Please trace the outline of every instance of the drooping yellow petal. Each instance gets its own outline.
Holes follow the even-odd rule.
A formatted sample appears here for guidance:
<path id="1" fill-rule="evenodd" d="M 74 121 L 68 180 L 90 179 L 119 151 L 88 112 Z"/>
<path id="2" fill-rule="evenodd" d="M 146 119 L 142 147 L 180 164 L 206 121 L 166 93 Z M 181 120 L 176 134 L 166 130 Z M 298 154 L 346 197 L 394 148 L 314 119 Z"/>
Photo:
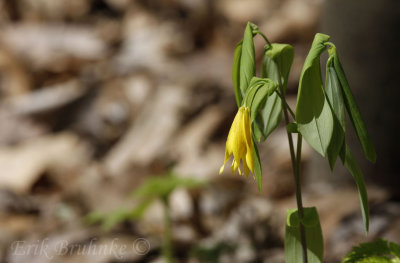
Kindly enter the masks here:
<path id="1" fill-rule="evenodd" d="M 219 174 L 222 174 L 224 170 L 225 162 L 221 167 L 219 171 Z"/>
<path id="2" fill-rule="evenodd" d="M 239 109 L 234 119 L 230 130 L 228 136 L 226 144 L 225 160 L 219 172 L 222 173 L 224 169 L 224 166 L 228 159 L 233 155 L 232 170 L 233 174 L 237 169 L 241 175 L 240 164 L 241 159 L 243 162 L 244 173 L 248 175 L 250 171 L 254 174 L 254 169 L 253 146 L 251 125 L 250 118 L 250 108 L 242 106 Z"/>
<path id="3" fill-rule="evenodd" d="M 237 162 L 235 161 L 237 160 L 233 160 L 232 163 L 232 173 L 233 173 L 238 169 L 239 174 L 241 174 L 241 171 L 239 167 L 239 163 Z"/>

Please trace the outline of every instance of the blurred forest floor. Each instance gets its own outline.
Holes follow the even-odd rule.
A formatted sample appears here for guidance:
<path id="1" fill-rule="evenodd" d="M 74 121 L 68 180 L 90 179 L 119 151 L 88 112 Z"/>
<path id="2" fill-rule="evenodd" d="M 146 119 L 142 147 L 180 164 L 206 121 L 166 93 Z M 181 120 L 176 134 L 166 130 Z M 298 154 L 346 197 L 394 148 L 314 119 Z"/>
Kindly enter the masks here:
<path id="1" fill-rule="evenodd" d="M 149 176 L 165 174 L 171 170 L 180 176 L 206 180 L 209 184 L 198 190 L 177 189 L 170 197 L 174 249 L 178 262 L 284 262 L 283 249 L 284 222 L 286 209 L 295 207 L 293 181 L 286 135 L 282 126 L 274 132 L 260 150 L 263 167 L 263 193 L 259 195 L 254 180 L 227 172 L 219 177 L 218 172 L 224 158 L 225 142 L 236 108 L 231 81 L 231 68 L 234 46 L 241 39 L 246 21 L 252 20 L 274 42 L 285 42 L 294 45 L 296 53 L 288 89 L 290 103 L 294 106 L 299 74 L 312 39 L 318 28 L 323 2 L 318 0 L 248 0 L 135 0 L 1 0 L 0 8 L 0 262 L 161 262 L 162 207 L 156 201 L 140 220 L 128 220 L 105 232 L 99 225 L 88 224 L 84 219 L 91 212 L 113 213 L 121 208 L 135 207 L 135 200 L 128 195 Z M 367 238 L 364 233 L 356 188 L 351 181 L 340 182 L 330 179 L 309 180 L 305 172 L 303 176 L 305 205 L 318 207 L 325 240 L 326 262 L 338 262 L 353 245 L 380 237 L 400 242 L 400 206 L 384 189 L 368 186 L 371 209 L 371 229 Z M 150 251 L 142 255 L 133 251 L 120 257 L 113 253 L 85 254 L 74 251 L 74 245 L 94 243 L 111 247 L 114 241 L 131 246 L 138 238 L 145 238 L 151 245 Z M 46 253 L 15 253 L 15 243 L 22 240 L 25 246 L 46 242 Z M 68 243 L 68 252 L 61 255 L 54 249 L 60 241 Z M 256 38 L 256 58 L 261 61 L 263 40 Z M 310 161 L 313 152 L 306 147 L 303 153 L 303 168 Z M 205 251 L 212 256 L 208 261 L 204 257 Z"/>

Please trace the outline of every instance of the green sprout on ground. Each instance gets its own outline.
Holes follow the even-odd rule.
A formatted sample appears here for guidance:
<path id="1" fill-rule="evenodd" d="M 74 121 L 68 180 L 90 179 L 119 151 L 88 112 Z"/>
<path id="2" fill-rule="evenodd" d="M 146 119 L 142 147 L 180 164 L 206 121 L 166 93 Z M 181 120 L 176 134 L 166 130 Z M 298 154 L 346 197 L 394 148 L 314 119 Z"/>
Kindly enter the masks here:
<path id="1" fill-rule="evenodd" d="M 172 235 L 172 225 L 170 213 L 169 197 L 175 189 L 180 188 L 190 189 L 193 188 L 199 188 L 205 186 L 205 182 L 190 178 L 178 176 L 171 172 L 170 172 L 162 176 L 153 176 L 148 178 L 136 189 L 131 193 L 131 197 L 140 202 L 135 207 L 130 209 L 123 208 L 119 209 L 112 213 L 108 214 L 93 212 L 86 217 L 86 222 L 90 224 L 99 223 L 105 231 L 109 231 L 116 225 L 125 221 L 134 220 L 139 220 L 151 205 L 156 201 L 161 201 L 164 209 L 163 226 L 164 230 L 163 234 L 162 251 L 163 256 L 168 263 L 174 262 L 173 258 Z"/>

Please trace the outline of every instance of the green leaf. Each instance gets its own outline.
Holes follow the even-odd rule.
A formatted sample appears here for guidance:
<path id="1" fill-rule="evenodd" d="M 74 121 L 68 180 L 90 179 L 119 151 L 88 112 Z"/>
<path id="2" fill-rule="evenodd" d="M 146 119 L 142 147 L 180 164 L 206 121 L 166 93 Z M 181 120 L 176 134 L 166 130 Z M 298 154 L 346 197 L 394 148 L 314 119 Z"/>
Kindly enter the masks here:
<path id="1" fill-rule="evenodd" d="M 348 146 L 345 143 L 341 151 L 340 156 L 345 166 L 349 171 L 353 177 L 357 186 L 361 205 L 361 209 L 363 221 L 366 233 L 368 233 L 369 229 L 369 211 L 368 198 L 365 184 L 362 172 Z"/>
<path id="2" fill-rule="evenodd" d="M 278 84 L 272 80 L 263 78 L 253 77 L 251 81 L 248 89 L 245 95 L 244 101 L 244 105 L 250 108 L 251 121 L 254 121 L 258 115 L 258 111 L 260 107 L 264 103 L 268 96 L 272 94 L 278 88 Z"/>
<path id="3" fill-rule="evenodd" d="M 374 147 L 367 130 L 359 109 L 356 102 L 353 94 L 349 86 L 348 82 L 341 64 L 335 47 L 331 46 L 328 51 L 333 60 L 335 70 L 340 82 L 344 96 L 344 100 L 347 111 L 350 117 L 352 123 L 363 149 L 365 155 L 368 160 L 374 163 L 376 160 L 376 153 Z"/>
<path id="4" fill-rule="evenodd" d="M 254 165 L 254 172 L 255 180 L 256 180 L 259 192 L 260 194 L 262 191 L 262 168 L 261 164 L 258 150 L 257 145 L 256 146 L 254 135 L 253 138 L 253 145 L 254 149 L 253 153 Z"/>
<path id="5" fill-rule="evenodd" d="M 304 64 L 300 79 L 297 101 L 296 116 L 296 121 L 298 125 L 299 131 L 310 145 L 313 148 L 323 156 L 325 156 L 328 147 L 331 140 L 334 126 L 334 121 L 332 111 L 326 98 L 323 89 L 320 65 L 320 55 L 325 49 L 324 43 L 329 40 L 329 36 L 317 33 L 315 37 L 312 46 Z"/>
<path id="6" fill-rule="evenodd" d="M 252 124 L 252 129 L 255 141 L 258 143 L 262 140 L 261 139 L 263 136 L 262 128 L 259 126 L 262 124 L 262 120 L 260 114 L 259 113 L 256 117 L 256 119 Z"/>
<path id="7" fill-rule="evenodd" d="M 399 259 L 400 259 L 400 245 L 392 242 L 389 242 L 389 248 L 391 252 L 391 254 Z"/>
<path id="8" fill-rule="evenodd" d="M 287 44 L 283 44 L 273 43 L 269 49 L 265 52 L 265 56 L 270 58 L 274 61 L 277 66 L 279 74 L 281 77 L 281 82 L 283 86 L 285 93 L 286 89 L 289 75 L 293 60 L 294 56 L 294 50 L 292 46 Z M 275 81 L 279 83 L 279 79 L 275 79 L 271 76 L 270 78 Z M 268 68 L 266 68 L 266 69 L 268 73 Z"/>
<path id="9" fill-rule="evenodd" d="M 307 246 L 307 258 L 309 263 L 321 263 L 323 259 L 323 241 L 322 232 L 316 207 L 303 208 L 304 216 L 302 221 L 305 229 L 306 242 Z M 285 263 L 296 263 L 301 262 L 302 256 L 302 250 L 300 236 L 300 220 L 297 209 L 288 209 L 287 214 L 286 220 L 285 243 Z"/>
<path id="10" fill-rule="evenodd" d="M 240 41 L 236 46 L 235 48 L 234 55 L 232 70 L 232 79 L 234 88 L 236 103 L 239 108 L 242 104 L 242 99 L 243 95 L 240 89 L 240 64 L 242 49 L 242 45 L 243 41 Z"/>
<path id="11" fill-rule="evenodd" d="M 103 220 L 101 225 L 102 227 L 105 231 L 109 231 L 114 227 L 119 224 L 125 221 L 131 220 L 135 220 L 140 219 L 150 206 L 154 200 L 155 199 L 150 199 L 142 202 L 137 206 L 133 209 L 129 209 L 121 208 L 105 216 Z"/>
<path id="12" fill-rule="evenodd" d="M 267 85 L 259 86 L 258 87 L 260 88 L 256 88 L 256 92 L 251 104 L 251 117 L 252 123 L 256 118 L 257 115 L 258 117 L 258 110 L 260 107 L 262 103 L 264 103 L 268 96 L 269 92 L 269 84 L 265 84 Z"/>
<path id="13" fill-rule="evenodd" d="M 400 257 L 397 253 L 397 250 L 400 249 L 399 245 L 382 239 L 378 239 L 377 241 L 373 242 L 365 243 L 361 243 L 358 247 L 353 247 L 351 251 L 346 255 L 342 262 L 343 263 L 394 263 L 400 261 Z"/>
<path id="14" fill-rule="evenodd" d="M 294 55 L 294 50 L 292 46 L 285 44 L 279 44 L 273 43 L 265 52 L 262 63 L 261 74 L 262 78 L 268 78 L 278 83 L 281 82 L 285 93 L 286 90 L 288 78 Z M 274 93 L 268 97 L 265 103 L 261 108 L 262 123 L 263 129 L 264 140 L 275 130 L 281 121 L 282 117 L 282 101 L 277 93 Z"/>
<path id="15" fill-rule="evenodd" d="M 274 81 L 279 83 L 279 70 L 277 65 L 273 59 L 271 58 L 265 53 L 263 59 L 261 69 L 261 77 L 264 78 L 268 78 Z"/>
<path id="16" fill-rule="evenodd" d="M 130 194 L 136 198 L 140 198 L 140 201 L 137 206 L 132 209 L 121 208 L 109 214 L 104 214 L 96 212 L 91 213 L 86 217 L 86 221 L 91 224 L 96 223 L 101 223 L 103 229 L 107 231 L 111 229 L 116 225 L 126 220 L 139 219 L 144 213 L 154 200 L 159 199 L 164 200 L 171 194 L 174 189 L 179 187 L 188 188 L 197 188 L 205 185 L 205 182 L 191 178 L 180 177 L 170 172 L 165 175 L 149 177 L 135 190 Z"/>
<path id="17" fill-rule="evenodd" d="M 149 199 L 142 202 L 133 209 L 120 208 L 108 214 L 97 212 L 92 212 L 88 214 L 85 218 L 85 222 L 88 224 L 95 224 L 100 223 L 103 230 L 108 231 L 112 229 L 115 226 L 125 221 L 138 219 L 142 217 L 144 213 L 151 204 L 154 199 Z"/>
<path id="18" fill-rule="evenodd" d="M 328 160 L 331 171 L 333 171 L 338 155 L 339 155 L 342 148 L 345 143 L 345 135 L 343 130 L 341 127 L 340 123 L 334 114 L 334 119 L 333 130 L 331 140 L 328 146 L 326 155 L 327 155 Z"/>
<path id="19" fill-rule="evenodd" d="M 342 87 L 341 85 L 335 69 L 333 65 L 333 56 L 327 61 L 326 76 L 326 87 L 325 91 L 333 111 L 337 118 L 344 132 L 346 130 L 345 125 L 346 127 L 345 110 L 345 105 L 343 100 Z"/>
<path id="20" fill-rule="evenodd" d="M 204 182 L 191 178 L 187 178 L 178 176 L 171 173 L 169 173 L 163 176 L 154 176 L 150 177 L 138 188 L 131 193 L 132 197 L 137 197 L 147 199 L 154 198 L 154 197 L 163 199 L 168 197 L 168 196 L 174 189 L 178 187 L 191 188 L 196 188 L 204 186 Z"/>
<path id="21" fill-rule="evenodd" d="M 280 98 L 277 93 L 273 93 L 270 97 L 268 97 L 266 101 L 261 110 L 262 123 L 258 124 L 263 127 L 263 134 L 264 140 L 275 130 L 281 121 L 282 117 L 282 102 Z M 264 78 L 268 78 L 276 82 L 279 82 L 279 75 L 278 68 L 275 62 L 271 58 L 264 54 L 261 71 L 261 76 Z"/>
<path id="22" fill-rule="evenodd" d="M 327 151 L 327 155 L 331 170 L 333 170 L 336 161 L 340 151 L 344 142 L 345 132 L 345 108 L 340 83 L 338 79 L 332 62 L 332 58 L 329 58 L 327 63 L 326 72 L 326 80 L 325 85 L 326 97 L 327 97 L 333 113 L 334 115 L 334 127 L 332 137 L 329 145 Z"/>
<path id="23" fill-rule="evenodd" d="M 282 102 L 277 92 L 276 92 L 267 98 L 263 107 L 261 107 L 262 124 L 261 124 L 263 128 L 263 140 L 266 140 L 269 135 L 277 128 L 280 123 L 282 119 Z"/>
<path id="24" fill-rule="evenodd" d="M 245 95 L 251 80 L 255 75 L 256 71 L 255 70 L 255 51 L 254 47 L 252 27 L 250 21 L 246 27 L 244 34 L 241 53 L 240 62 L 240 72 L 239 76 L 240 80 L 240 90 L 243 92 L 241 93 Z"/>

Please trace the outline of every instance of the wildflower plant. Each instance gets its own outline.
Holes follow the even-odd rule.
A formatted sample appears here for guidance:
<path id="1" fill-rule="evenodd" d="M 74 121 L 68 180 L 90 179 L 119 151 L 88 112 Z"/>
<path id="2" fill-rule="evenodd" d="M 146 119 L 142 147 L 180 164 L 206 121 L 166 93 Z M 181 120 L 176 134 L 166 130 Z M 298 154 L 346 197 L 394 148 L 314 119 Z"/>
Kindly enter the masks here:
<path id="1" fill-rule="evenodd" d="M 346 111 L 349 116 L 366 157 L 370 162 L 375 162 L 376 154 L 359 109 L 348 83 L 335 46 L 328 35 L 317 33 L 305 62 L 300 76 L 296 109 L 294 113 L 285 100 L 288 79 L 294 56 L 294 48 L 288 44 L 270 43 L 267 37 L 253 24 L 249 22 L 246 27 L 243 38 L 235 47 L 232 74 L 233 84 L 238 111 L 233 122 L 227 139 L 224 163 L 220 170 L 222 174 L 226 163 L 233 155 L 232 172 L 237 171 L 241 174 L 240 164 L 243 164 L 244 174 L 252 173 L 261 193 L 262 187 L 262 169 L 257 144 L 262 143 L 278 127 L 284 115 L 296 189 L 297 209 L 287 210 L 285 241 L 285 258 L 287 263 L 298 262 L 323 262 L 323 241 L 321 228 L 316 207 L 303 207 L 302 202 L 300 179 L 301 150 L 303 137 L 312 148 L 328 160 L 331 170 L 333 170 L 338 157 L 353 177 L 358 189 L 364 226 L 367 234 L 369 227 L 369 211 L 367 193 L 362 173 L 346 142 Z M 261 67 L 261 77 L 256 76 L 255 48 L 253 38 L 258 34 L 266 41 Z M 329 57 L 326 63 L 326 78 L 324 83 L 321 75 L 320 55 L 327 50 Z M 294 147 L 293 134 L 297 134 L 297 148 Z"/>

